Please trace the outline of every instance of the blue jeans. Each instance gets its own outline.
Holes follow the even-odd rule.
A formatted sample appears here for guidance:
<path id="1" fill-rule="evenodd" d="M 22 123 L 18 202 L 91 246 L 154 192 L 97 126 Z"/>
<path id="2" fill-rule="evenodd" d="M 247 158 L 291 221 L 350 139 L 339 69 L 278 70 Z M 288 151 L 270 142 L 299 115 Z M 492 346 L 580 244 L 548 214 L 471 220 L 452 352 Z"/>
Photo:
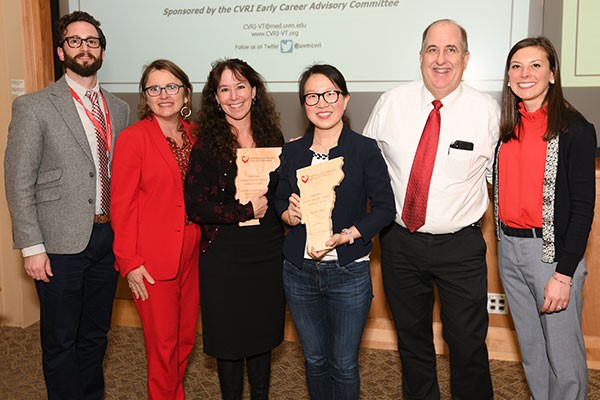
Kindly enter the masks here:
<path id="1" fill-rule="evenodd" d="M 311 400 L 350 400 L 359 398 L 360 388 L 360 379 L 358 367 L 358 351 L 373 295 L 368 261 L 353 262 L 342 266 L 337 262 L 319 262 L 312 260 L 305 260 L 302 266 L 296 266 L 285 259 L 283 273 L 284 289 L 289 310 L 304 353 L 307 384 Z"/>

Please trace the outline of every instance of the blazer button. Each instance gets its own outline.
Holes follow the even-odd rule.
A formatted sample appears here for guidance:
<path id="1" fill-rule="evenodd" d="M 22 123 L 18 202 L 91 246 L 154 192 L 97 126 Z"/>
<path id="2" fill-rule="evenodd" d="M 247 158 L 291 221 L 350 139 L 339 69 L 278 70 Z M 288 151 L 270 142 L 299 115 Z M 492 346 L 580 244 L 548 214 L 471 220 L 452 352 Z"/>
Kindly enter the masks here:
<path id="1" fill-rule="evenodd" d="M 90 204 L 94 204 L 94 199 L 90 199 L 92 198 L 88 199 L 88 203 Z"/>
<path id="2" fill-rule="evenodd" d="M 89 177 L 93 178 L 94 177 L 94 173 L 93 172 L 89 172 Z"/>

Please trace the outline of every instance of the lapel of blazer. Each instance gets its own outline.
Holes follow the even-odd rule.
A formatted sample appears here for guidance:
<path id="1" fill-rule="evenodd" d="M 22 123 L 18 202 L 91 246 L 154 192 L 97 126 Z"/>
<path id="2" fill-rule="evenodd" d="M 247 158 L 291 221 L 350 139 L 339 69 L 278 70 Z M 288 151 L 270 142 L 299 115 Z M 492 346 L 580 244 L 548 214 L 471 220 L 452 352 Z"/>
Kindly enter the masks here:
<path id="1" fill-rule="evenodd" d="M 71 133 L 77 141 L 90 161 L 94 162 L 90 147 L 83 125 L 66 81 L 64 76 L 52 86 L 49 96 L 49 98 L 55 107 L 58 113 L 62 117 Z"/>
<path id="2" fill-rule="evenodd" d="M 114 146 L 118 133 L 126 127 L 121 125 L 119 111 L 115 100 L 112 94 L 100 87 L 103 97 L 106 102 L 110 115 L 110 119 L 112 130 L 112 146 Z M 112 149 L 111 152 L 112 155 Z"/>
<path id="3" fill-rule="evenodd" d="M 165 137 L 155 117 L 153 120 L 146 120 L 149 127 L 149 136 L 155 147 L 167 165 L 175 180 L 177 188 L 183 192 L 183 184 L 179 166 Z"/>

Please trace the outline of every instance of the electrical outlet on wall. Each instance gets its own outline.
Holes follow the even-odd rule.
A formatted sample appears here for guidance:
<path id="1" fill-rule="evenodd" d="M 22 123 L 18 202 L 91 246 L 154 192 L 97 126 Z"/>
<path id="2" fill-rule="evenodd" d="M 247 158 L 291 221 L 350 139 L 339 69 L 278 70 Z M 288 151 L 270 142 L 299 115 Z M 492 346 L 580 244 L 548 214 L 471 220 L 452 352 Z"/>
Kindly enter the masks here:
<path id="1" fill-rule="evenodd" d="M 493 314 L 504 314 L 504 315 L 508 314 L 508 307 L 505 294 L 495 293 L 488 293 L 488 298 L 487 307 L 488 313 Z"/>

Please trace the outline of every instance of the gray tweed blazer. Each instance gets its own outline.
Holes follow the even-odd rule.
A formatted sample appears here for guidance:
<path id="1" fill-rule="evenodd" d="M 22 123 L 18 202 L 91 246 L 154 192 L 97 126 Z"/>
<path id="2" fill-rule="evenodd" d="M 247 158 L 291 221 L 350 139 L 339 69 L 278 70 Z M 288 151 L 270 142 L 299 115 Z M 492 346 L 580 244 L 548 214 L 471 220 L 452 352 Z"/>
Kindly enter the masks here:
<path id="1" fill-rule="evenodd" d="M 95 210 L 96 188 L 96 169 L 83 126 L 64 76 L 59 81 L 40 91 L 21 96 L 14 100 L 12 108 L 12 119 L 9 126 L 8 139 L 4 162 L 7 201 L 12 221 L 13 246 L 19 249 L 43 243 L 48 253 L 63 254 L 75 254 L 85 250 L 90 238 Z M 129 119 L 129 105 L 102 89 L 111 117 L 114 143 L 119 132 L 128 126 Z"/>

